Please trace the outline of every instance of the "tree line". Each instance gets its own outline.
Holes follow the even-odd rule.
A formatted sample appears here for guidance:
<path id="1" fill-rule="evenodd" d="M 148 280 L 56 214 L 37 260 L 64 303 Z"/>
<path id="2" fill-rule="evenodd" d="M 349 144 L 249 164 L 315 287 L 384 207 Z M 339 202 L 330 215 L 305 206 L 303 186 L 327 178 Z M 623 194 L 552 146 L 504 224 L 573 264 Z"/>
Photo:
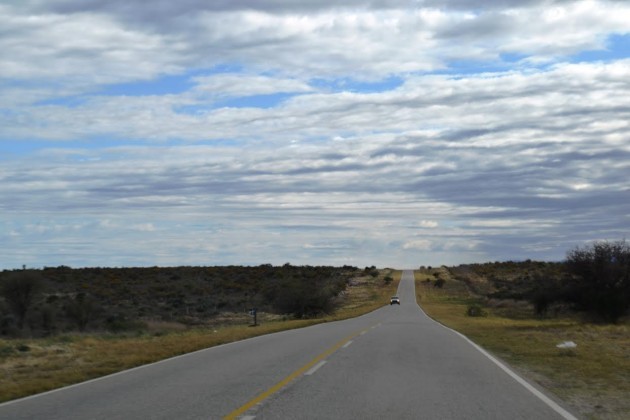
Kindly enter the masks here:
<path id="1" fill-rule="evenodd" d="M 253 267 L 231 266 L 213 267 L 84 268 L 74 269 L 64 266 L 34 270 L 6 270 L 0 273 L 0 335 L 9 336 L 31 335 L 44 336 L 66 331 L 106 330 L 114 332 L 141 328 L 145 320 L 173 321 L 189 325 L 202 324 L 223 312 L 245 312 L 254 307 L 262 311 L 287 315 L 299 318 L 315 316 L 333 310 L 338 297 L 353 276 L 362 271 L 355 267 L 303 266 L 284 265 L 274 266 L 269 264 Z"/>
<path id="2" fill-rule="evenodd" d="M 592 321 L 610 323 L 615 323 L 630 313 L 630 246 L 625 239 L 616 242 L 599 241 L 569 250 L 564 261 L 555 263 L 530 261 L 518 262 L 500 262 L 471 265 L 454 270 L 463 280 L 468 282 L 471 290 L 490 299 L 508 299 L 526 301 L 531 303 L 537 316 L 546 316 L 551 308 L 563 306 L 583 314 Z M 489 279 L 489 286 L 471 283 L 462 273 L 466 270 L 472 270 L 476 275 Z"/>

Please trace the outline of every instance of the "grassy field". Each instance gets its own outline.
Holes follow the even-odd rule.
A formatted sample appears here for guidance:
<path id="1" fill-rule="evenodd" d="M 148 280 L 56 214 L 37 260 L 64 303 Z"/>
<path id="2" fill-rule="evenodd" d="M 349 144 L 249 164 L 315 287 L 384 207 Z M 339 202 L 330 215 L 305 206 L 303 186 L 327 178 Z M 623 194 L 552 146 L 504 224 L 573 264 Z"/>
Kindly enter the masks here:
<path id="1" fill-rule="evenodd" d="M 251 327 L 251 320 L 247 314 L 223 314 L 212 323 L 203 327 L 189 328 L 177 323 L 151 322 L 148 329 L 136 333 L 114 334 L 69 334 L 39 339 L 0 339 L 0 401 L 5 401 L 42 392 L 197 350 L 269 333 L 354 317 L 381 307 L 389 302 L 389 297 L 395 293 L 401 276 L 401 272 L 381 269 L 378 277 L 367 276 L 355 278 L 340 298 L 338 309 L 332 314 L 319 318 L 298 320 L 271 314 L 259 314 L 259 326 Z M 390 275 L 394 280 L 388 284 L 383 280 Z"/>
<path id="2" fill-rule="evenodd" d="M 500 306 L 488 307 L 476 296 L 469 292 L 465 284 L 450 277 L 445 269 L 439 276 L 446 280 L 442 289 L 434 287 L 434 276 L 416 271 L 417 300 L 427 314 L 442 323 L 460 332 L 514 367 L 525 377 L 541 385 L 566 402 L 579 414 L 586 418 L 599 419 L 628 419 L 630 411 L 630 327 L 628 321 L 615 325 L 602 325 L 587 323 L 572 317 L 543 319 L 522 316 L 525 310 L 533 314 L 531 308 L 513 307 L 507 302 Z M 472 317 L 467 315 L 468 307 L 477 305 L 484 312 L 483 316 Z M 578 344 L 575 349 L 560 349 L 555 346 L 563 341 L 572 341 Z M 512 312 L 519 316 L 508 316 Z"/>
<path id="3" fill-rule="evenodd" d="M 522 315 L 531 312 L 531 308 L 507 306 L 488 307 L 461 282 L 453 279 L 445 269 L 440 275 L 446 281 L 442 289 L 434 287 L 435 277 L 416 272 L 418 301 L 429 315 L 448 326 L 459 331 L 513 366 L 524 376 L 548 389 L 586 418 L 601 419 L 626 419 L 630 410 L 630 327 L 627 322 L 616 325 L 601 325 L 584 323 L 574 318 L 539 319 Z M 401 272 L 382 270 L 378 277 L 367 276 L 354 279 L 340 300 L 338 309 L 332 314 L 321 318 L 300 320 L 269 314 L 259 314 L 260 325 L 251 328 L 249 315 L 228 313 L 217 318 L 213 324 L 192 328 L 175 323 L 151 322 L 148 330 L 122 334 L 69 334 L 43 339 L 20 339 L 0 340 L 0 401 L 5 401 L 68 385 L 181 354 L 259 335 L 357 316 L 383 306 L 396 291 Z M 467 307 L 478 303 L 486 315 L 479 317 L 467 316 Z M 575 350 L 562 350 L 555 347 L 558 343 L 569 340 L 579 344 Z M 383 279 L 390 274 L 395 280 L 386 286 Z M 518 318 L 508 315 L 518 311 Z"/>

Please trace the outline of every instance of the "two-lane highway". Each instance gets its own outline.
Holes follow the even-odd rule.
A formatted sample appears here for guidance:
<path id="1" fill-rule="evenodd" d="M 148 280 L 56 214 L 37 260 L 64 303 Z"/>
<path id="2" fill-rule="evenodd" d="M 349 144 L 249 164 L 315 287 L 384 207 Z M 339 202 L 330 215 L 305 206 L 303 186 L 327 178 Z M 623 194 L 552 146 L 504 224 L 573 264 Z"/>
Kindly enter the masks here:
<path id="1" fill-rule="evenodd" d="M 570 414 L 552 402 L 547 404 L 516 380 L 464 338 L 427 317 L 415 302 L 415 292 L 412 272 L 406 271 L 398 291 L 403 303 L 380 310 L 379 323 L 329 358 L 317 372 L 279 393 L 251 413 L 258 418 L 330 418 L 341 418 L 466 419 L 539 419 L 572 418 Z"/>
<path id="2" fill-rule="evenodd" d="M 353 418 L 378 419 L 392 417 L 410 419 L 572 419 L 569 413 L 521 380 L 513 377 L 463 337 L 428 318 L 415 302 L 413 272 L 405 270 L 399 289 L 402 304 L 384 307 L 363 317 L 264 336 L 205 350 L 56 391 L 0 405 L 0 419 L 209 419 L 230 418 L 283 419 L 305 418 L 322 419 Z"/>

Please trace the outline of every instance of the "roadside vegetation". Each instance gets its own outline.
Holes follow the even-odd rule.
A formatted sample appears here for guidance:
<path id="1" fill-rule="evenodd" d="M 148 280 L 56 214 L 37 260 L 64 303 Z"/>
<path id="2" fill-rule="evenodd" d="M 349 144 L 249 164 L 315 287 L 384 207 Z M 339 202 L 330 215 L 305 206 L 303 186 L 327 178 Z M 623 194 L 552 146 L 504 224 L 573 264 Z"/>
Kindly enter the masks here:
<path id="1" fill-rule="evenodd" d="M 264 334 L 358 316 L 383 306 L 397 289 L 401 273 L 390 269 L 343 267 L 295 267 L 287 264 L 281 267 L 202 267 L 111 269 L 100 268 L 75 270 L 67 267 L 0 272 L 0 313 L 3 321 L 0 339 L 0 401 L 5 401 L 61 387 L 148 363 L 206 348 Z M 248 312 L 257 307 L 257 327 Z"/>
<path id="2" fill-rule="evenodd" d="M 594 419 L 626 419 L 630 409 L 630 326 L 627 295 L 630 263 L 627 245 L 624 241 L 616 244 L 597 243 L 590 247 L 574 249 L 567 254 L 567 261 L 560 263 L 548 263 L 528 261 L 463 265 L 455 267 L 423 268 L 416 272 L 417 300 L 428 315 L 465 335 L 520 371 L 522 375 L 546 388 L 573 407 L 579 415 Z"/>
<path id="3" fill-rule="evenodd" d="M 253 267 L 230 266 L 218 267 L 87 268 L 75 269 L 63 266 L 38 270 L 13 270 L 0 273 L 0 335 L 10 337 L 45 337 L 72 331 L 101 331 L 118 332 L 143 330 L 150 322 L 170 322 L 188 326 L 203 325 L 226 313 L 245 312 L 253 308 L 266 312 L 287 315 L 297 318 L 308 318 L 329 312 L 334 308 L 336 298 L 346 287 L 351 278 L 373 269 L 361 270 L 354 267 L 296 266 L 286 264 L 279 267 L 264 265 Z"/>
<path id="4" fill-rule="evenodd" d="M 294 266 L 288 264 L 278 267 L 267 265 L 252 267 L 96 268 L 75 269 L 64 267 L 0 272 L 0 402 L 64 386 L 193 351 L 264 334 L 357 316 L 386 305 L 396 290 L 402 273 L 390 269 Z M 416 272 L 417 300 L 429 316 L 462 333 L 521 371 L 522 375 L 546 387 L 587 419 L 625 419 L 630 411 L 630 280 L 630 247 L 625 240 L 613 243 L 601 242 L 568 251 L 566 261 L 556 263 L 529 261 L 461 265 L 456 267 L 422 267 Z M 256 327 L 249 312 L 257 308 Z"/>

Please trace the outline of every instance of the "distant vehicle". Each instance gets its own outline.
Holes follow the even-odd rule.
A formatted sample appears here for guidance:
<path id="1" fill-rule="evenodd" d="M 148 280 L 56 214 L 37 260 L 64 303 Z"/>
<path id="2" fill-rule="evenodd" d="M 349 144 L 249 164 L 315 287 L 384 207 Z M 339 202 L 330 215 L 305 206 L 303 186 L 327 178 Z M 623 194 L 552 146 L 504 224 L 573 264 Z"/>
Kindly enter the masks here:
<path id="1" fill-rule="evenodd" d="M 392 296 L 390 300 L 390 305 L 396 304 L 400 305 L 400 300 L 398 296 Z"/>

